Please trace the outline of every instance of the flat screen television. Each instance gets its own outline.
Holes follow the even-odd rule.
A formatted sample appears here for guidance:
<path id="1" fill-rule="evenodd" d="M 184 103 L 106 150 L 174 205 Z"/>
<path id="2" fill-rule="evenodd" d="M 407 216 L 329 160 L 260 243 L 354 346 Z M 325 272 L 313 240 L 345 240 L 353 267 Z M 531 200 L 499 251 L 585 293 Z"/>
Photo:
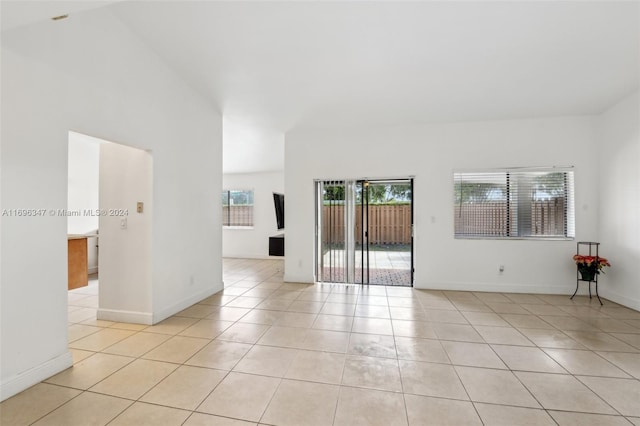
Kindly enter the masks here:
<path id="1" fill-rule="evenodd" d="M 284 194 L 276 193 L 274 191 L 273 196 L 275 209 L 277 224 L 277 230 L 281 230 L 285 228 L 285 215 L 284 198 Z"/>

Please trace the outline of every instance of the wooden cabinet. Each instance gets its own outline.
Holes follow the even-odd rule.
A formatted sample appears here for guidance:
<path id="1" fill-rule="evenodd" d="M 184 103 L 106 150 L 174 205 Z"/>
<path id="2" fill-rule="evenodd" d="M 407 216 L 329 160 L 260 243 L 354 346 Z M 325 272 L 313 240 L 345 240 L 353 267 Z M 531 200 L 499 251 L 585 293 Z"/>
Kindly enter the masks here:
<path id="1" fill-rule="evenodd" d="M 87 243 L 87 237 L 82 237 L 68 236 L 68 288 L 69 290 L 89 285 L 88 284 L 88 266 Z"/>

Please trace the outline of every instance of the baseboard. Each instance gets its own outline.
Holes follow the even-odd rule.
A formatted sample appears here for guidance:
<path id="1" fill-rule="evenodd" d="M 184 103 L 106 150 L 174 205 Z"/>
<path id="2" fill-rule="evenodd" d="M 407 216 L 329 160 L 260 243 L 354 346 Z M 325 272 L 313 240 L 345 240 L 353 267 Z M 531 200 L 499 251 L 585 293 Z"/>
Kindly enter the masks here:
<path id="1" fill-rule="evenodd" d="M 88 273 L 89 275 L 93 274 L 97 274 L 98 272 L 98 267 L 96 266 L 94 267 L 88 267 Z"/>
<path id="2" fill-rule="evenodd" d="M 97 311 L 97 319 L 102 320 L 118 322 L 151 325 L 152 324 L 153 314 L 147 312 L 127 311 L 111 309 L 105 309 L 99 308 Z"/>
<path id="3" fill-rule="evenodd" d="M 437 283 L 418 283 L 414 284 L 414 288 L 428 290 L 443 290 L 464 291 L 539 294 L 572 295 L 576 289 L 575 283 L 567 283 L 552 285 L 525 285 L 510 283 L 501 284 L 495 283 L 461 282 L 441 282 Z M 612 291 L 610 286 L 600 286 L 600 296 L 624 306 L 640 311 L 640 299 L 631 298 Z M 302 275 L 285 274 L 284 279 L 285 282 L 301 283 L 314 283 L 313 279 Z M 589 289 L 585 282 L 579 286 L 577 295 L 589 295 Z M 592 291 L 595 296 L 595 286 L 592 285 Z"/>
<path id="4" fill-rule="evenodd" d="M 601 286 L 599 290 L 600 290 L 600 295 L 605 298 L 619 304 L 635 310 L 640 312 L 640 300 L 638 299 L 628 297 L 611 290 L 610 286 Z"/>
<path id="5" fill-rule="evenodd" d="M 223 258 L 244 259 L 266 260 L 275 259 L 281 259 L 285 260 L 283 256 L 258 255 L 236 254 L 223 254 Z"/>
<path id="6" fill-rule="evenodd" d="M 434 290 L 475 291 L 486 292 L 524 293 L 551 294 L 572 294 L 575 290 L 575 284 L 539 285 L 502 284 L 494 283 L 461 282 L 440 282 L 436 283 L 415 283 L 413 287 L 417 289 Z M 285 274 L 284 279 L 285 282 L 307 283 L 314 283 L 313 279 L 303 275 Z M 579 294 L 588 294 L 588 288 L 580 288 Z"/>
<path id="7" fill-rule="evenodd" d="M 36 367 L 30 369 L 24 372 L 10 378 L 0 384 L 0 401 L 3 401 L 44 380 L 72 366 L 73 362 L 71 353 L 67 351 L 63 354 Z"/>
<path id="8" fill-rule="evenodd" d="M 284 277 L 284 282 L 297 283 L 314 283 L 314 281 L 313 277 L 309 278 L 310 277 L 301 275 L 297 276 L 290 274 L 286 274 L 286 271 Z"/>
<path id="9" fill-rule="evenodd" d="M 478 292 L 526 293 L 527 294 L 567 294 L 571 295 L 575 290 L 575 284 L 539 285 L 524 285 L 509 283 L 502 284 L 494 283 L 464 282 L 446 282 L 444 283 L 417 283 L 413 286 L 417 289 L 436 290 L 471 291 Z M 581 288 L 578 294 L 587 294 L 588 290 L 585 286 L 584 290 Z"/>
<path id="10" fill-rule="evenodd" d="M 220 287 L 216 289 L 208 289 L 198 293 L 179 302 L 171 305 L 153 314 L 153 325 L 179 312 L 224 289 L 222 282 Z"/>

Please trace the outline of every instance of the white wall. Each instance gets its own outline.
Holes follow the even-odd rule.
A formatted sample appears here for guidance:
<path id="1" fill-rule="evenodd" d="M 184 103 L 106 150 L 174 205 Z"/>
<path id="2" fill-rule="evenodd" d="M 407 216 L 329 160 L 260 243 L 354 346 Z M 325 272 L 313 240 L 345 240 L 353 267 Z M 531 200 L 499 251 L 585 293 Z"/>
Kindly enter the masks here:
<path id="1" fill-rule="evenodd" d="M 270 173 L 247 173 L 223 174 L 223 190 L 254 190 L 254 228 L 237 229 L 231 228 L 223 228 L 223 257 L 256 258 L 268 258 L 268 240 L 270 236 L 281 234 L 282 230 L 278 231 L 272 192 L 284 193 L 284 174 L 280 172 Z"/>
<path id="2" fill-rule="evenodd" d="M 100 143 L 95 140 L 75 132 L 69 132 L 68 163 L 68 209 L 72 211 L 97 210 L 99 206 L 98 192 L 99 186 Z M 69 234 L 84 234 L 98 230 L 98 216 L 83 215 L 77 216 L 69 216 L 67 222 Z"/>
<path id="3" fill-rule="evenodd" d="M 640 310 L 640 289 L 637 266 L 640 262 L 640 99 L 637 91 L 609 109 L 601 116 L 597 155 L 600 172 L 599 186 L 600 196 L 600 230 L 601 254 L 610 260 L 612 267 L 606 269 L 606 274 L 599 277 L 601 292 L 608 298 L 617 302 Z"/>
<path id="4" fill-rule="evenodd" d="M 187 86 L 125 26 L 106 9 L 75 14 L 67 20 L 46 22 L 2 32 L 1 73 L 2 95 L 1 128 L 1 201 L 3 209 L 65 209 L 67 204 L 68 162 L 68 130 L 153 151 L 153 220 L 151 309 L 154 323 L 221 289 L 221 226 L 219 192 L 221 185 L 221 119 L 219 113 Z M 71 365 L 67 344 L 67 221 L 65 217 L 47 215 L 35 217 L 2 217 L 1 264 L 0 397 L 4 399 Z"/>
<path id="5" fill-rule="evenodd" d="M 99 259 L 102 267 L 100 277 L 98 319 L 115 321 L 151 324 L 153 317 L 152 311 L 151 250 L 153 207 L 152 203 L 153 171 L 151 154 L 145 151 L 112 143 L 105 143 L 100 146 L 100 209 L 107 214 L 99 216 L 100 230 L 100 244 Z M 137 213 L 137 202 L 143 202 L 143 213 Z"/>
<path id="6" fill-rule="evenodd" d="M 101 141 L 95 138 L 75 132 L 69 132 L 68 159 L 68 210 L 73 211 L 85 212 L 85 210 L 97 211 L 99 207 L 99 170 L 100 148 Z M 98 215 L 92 215 L 82 214 L 78 216 L 68 216 L 67 221 L 68 234 L 94 234 L 98 228 Z M 87 239 L 88 251 L 88 273 L 96 273 L 98 269 L 98 238 L 92 237 Z"/>
<path id="7" fill-rule="evenodd" d="M 285 191 L 287 195 L 287 227 L 285 277 L 287 281 L 311 282 L 313 278 L 314 252 L 314 179 L 318 178 L 399 177 L 415 176 L 415 287 L 426 288 L 551 293 L 565 293 L 575 288 L 575 268 L 570 257 L 575 253 L 575 241 L 481 240 L 453 239 L 453 192 L 452 173 L 454 169 L 523 166 L 575 165 L 576 211 L 576 240 L 594 240 L 598 234 L 598 194 L 593 189 L 597 184 L 596 144 L 594 134 L 594 119 L 590 117 L 553 118 L 466 123 L 317 131 L 295 131 L 286 135 L 285 150 Z M 504 274 L 499 274 L 498 265 L 505 265 Z"/>

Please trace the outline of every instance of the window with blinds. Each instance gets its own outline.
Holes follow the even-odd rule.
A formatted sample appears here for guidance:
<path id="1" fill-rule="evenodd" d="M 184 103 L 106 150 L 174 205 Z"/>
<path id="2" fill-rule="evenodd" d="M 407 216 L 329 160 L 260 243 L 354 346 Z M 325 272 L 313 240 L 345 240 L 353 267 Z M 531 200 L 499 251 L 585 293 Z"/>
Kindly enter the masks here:
<path id="1" fill-rule="evenodd" d="M 454 225 L 456 238 L 571 238 L 575 236 L 573 181 L 573 171 L 569 169 L 548 168 L 550 169 L 522 169 L 469 172 L 454 172 Z"/>
<path id="2" fill-rule="evenodd" d="M 253 227 L 253 208 L 254 196 L 253 191 L 237 190 L 222 190 L 222 222 L 223 226 L 232 227 Z"/>

